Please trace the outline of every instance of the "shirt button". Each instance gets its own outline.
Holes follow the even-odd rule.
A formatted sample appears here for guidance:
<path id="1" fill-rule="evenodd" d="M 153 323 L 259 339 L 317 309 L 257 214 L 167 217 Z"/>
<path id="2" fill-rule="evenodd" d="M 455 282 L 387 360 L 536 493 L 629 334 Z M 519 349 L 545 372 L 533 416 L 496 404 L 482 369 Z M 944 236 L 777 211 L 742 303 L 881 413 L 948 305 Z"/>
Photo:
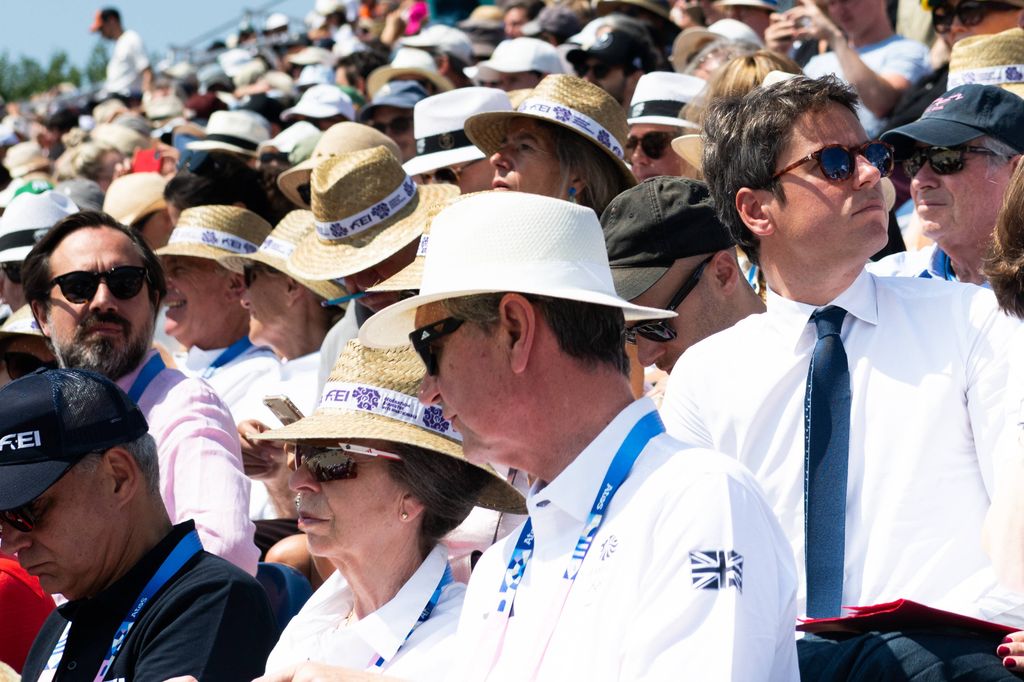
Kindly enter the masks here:
<path id="1" fill-rule="evenodd" d="M 67 669 L 69 670 L 73 670 L 77 668 L 77 663 L 76 661 L 72 661 L 67 664 Z"/>
<path id="2" fill-rule="evenodd" d="M 543 508 L 547 506 L 551 502 L 548 500 L 541 500 L 536 503 L 537 508 L 538 507 Z"/>

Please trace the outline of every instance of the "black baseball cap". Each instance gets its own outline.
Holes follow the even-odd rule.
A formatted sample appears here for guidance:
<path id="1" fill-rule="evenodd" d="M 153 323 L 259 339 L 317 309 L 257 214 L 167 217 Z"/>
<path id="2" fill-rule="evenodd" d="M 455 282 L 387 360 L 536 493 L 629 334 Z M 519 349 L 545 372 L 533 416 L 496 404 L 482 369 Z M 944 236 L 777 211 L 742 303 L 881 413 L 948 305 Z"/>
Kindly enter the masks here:
<path id="1" fill-rule="evenodd" d="M 887 132 L 880 138 L 894 146 L 897 159 L 905 159 L 910 155 L 917 143 L 943 147 L 953 147 L 961 145 L 981 136 L 989 136 L 1006 144 L 1019 153 L 1024 151 L 1024 99 L 1008 90 L 991 85 L 965 84 L 949 90 L 932 102 L 918 120 Z"/>
<path id="2" fill-rule="evenodd" d="M 17 508 L 35 499 L 61 478 L 70 468 L 88 454 L 133 441 L 148 432 L 148 425 L 140 410 L 115 383 L 95 372 L 73 369 L 39 370 L 0 388 L 0 403 L 9 407 L 0 411 L 0 511 Z"/>
<path id="3" fill-rule="evenodd" d="M 617 65 L 628 66 L 634 69 L 647 71 L 652 67 L 649 50 L 643 40 L 629 31 L 617 29 L 611 29 L 599 35 L 591 45 L 585 49 L 577 48 L 566 53 L 566 59 L 577 69 L 590 57 L 596 58 L 608 65 Z"/>
<path id="4" fill-rule="evenodd" d="M 659 176 L 642 182 L 616 196 L 602 214 L 601 219 L 614 285 L 619 296 L 627 300 L 635 299 L 656 283 L 678 259 L 713 253 L 733 247 L 735 242 L 727 229 L 718 219 L 707 185 L 700 181 L 669 176 Z"/>

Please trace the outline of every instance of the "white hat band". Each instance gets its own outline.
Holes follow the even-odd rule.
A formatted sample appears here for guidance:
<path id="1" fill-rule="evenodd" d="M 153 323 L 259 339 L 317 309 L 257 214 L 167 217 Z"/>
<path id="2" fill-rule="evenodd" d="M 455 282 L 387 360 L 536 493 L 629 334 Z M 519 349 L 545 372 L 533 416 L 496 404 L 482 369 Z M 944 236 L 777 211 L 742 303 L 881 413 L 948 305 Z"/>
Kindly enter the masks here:
<path id="1" fill-rule="evenodd" d="M 169 244 L 181 243 L 203 245 L 223 249 L 238 254 L 250 254 L 257 251 L 258 247 L 250 241 L 230 233 L 208 228 L 194 227 L 176 227 L 172 232 L 169 240 Z"/>
<path id="2" fill-rule="evenodd" d="M 538 98 L 530 98 L 521 103 L 517 111 L 521 113 L 527 113 L 540 116 L 570 127 L 592 139 L 607 148 L 619 158 L 624 158 L 623 150 L 617 139 L 605 128 L 595 120 L 579 111 L 552 101 Z"/>
<path id="3" fill-rule="evenodd" d="M 315 221 L 315 227 L 318 235 L 323 239 L 329 241 L 335 241 L 346 238 L 369 229 L 387 220 L 394 213 L 400 210 L 416 196 L 417 187 L 413 180 L 407 176 L 397 189 L 388 196 L 368 209 L 336 221 L 326 222 Z"/>
<path id="4" fill-rule="evenodd" d="M 996 85 L 1007 83 L 1024 83 L 1024 64 L 1014 64 L 961 70 L 955 72 L 949 71 L 947 89 L 952 89 L 961 85 L 968 84 Z"/>
<path id="5" fill-rule="evenodd" d="M 438 407 L 425 405 L 416 398 L 400 392 L 360 383 L 340 382 L 328 382 L 324 387 L 320 401 L 320 408 L 334 408 L 371 413 L 410 424 L 436 433 L 460 442 L 463 438 L 443 416 L 442 409 Z"/>
<path id="6" fill-rule="evenodd" d="M 268 236 L 260 246 L 258 251 L 274 254 L 286 260 L 295 249 L 295 244 Z"/>
<path id="7" fill-rule="evenodd" d="M 417 250 L 416 255 L 417 257 L 426 256 L 427 250 L 429 239 L 429 234 L 423 234 L 420 239 Z"/>

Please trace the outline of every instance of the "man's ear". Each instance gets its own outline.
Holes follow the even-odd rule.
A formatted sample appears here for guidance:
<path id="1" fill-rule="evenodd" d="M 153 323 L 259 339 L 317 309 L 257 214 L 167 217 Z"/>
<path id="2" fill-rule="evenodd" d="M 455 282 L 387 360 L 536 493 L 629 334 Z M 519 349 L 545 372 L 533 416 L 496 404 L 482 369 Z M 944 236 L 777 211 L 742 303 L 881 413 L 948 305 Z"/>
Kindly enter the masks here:
<path id="1" fill-rule="evenodd" d="M 721 297 L 728 296 L 734 291 L 742 276 L 736 257 L 734 248 L 716 252 L 707 268 L 706 278 L 709 274 L 714 292 L 720 292 Z"/>
<path id="2" fill-rule="evenodd" d="M 774 233 L 774 225 L 768 205 L 775 200 L 774 195 L 768 190 L 754 190 L 750 188 L 744 187 L 738 190 L 735 197 L 736 209 L 744 223 L 753 234 L 759 237 L 764 237 Z"/>
<path id="3" fill-rule="evenodd" d="M 242 294 L 245 290 L 244 275 L 240 274 L 241 273 L 230 272 L 228 276 L 229 279 L 228 286 L 229 299 L 236 301 L 240 300 Z"/>
<path id="4" fill-rule="evenodd" d="M 504 296 L 499 305 L 499 331 L 503 343 L 507 345 L 507 351 L 510 362 L 510 369 L 515 373 L 522 373 L 528 365 L 533 348 L 539 320 L 535 310 L 530 302 L 522 294 L 510 293 Z"/>
<path id="5" fill-rule="evenodd" d="M 127 505 L 134 497 L 139 489 L 144 486 L 142 473 L 133 456 L 123 446 L 115 446 L 105 453 L 103 459 L 103 465 L 109 477 L 109 483 L 112 487 L 112 492 L 116 497 L 121 507 Z"/>
<path id="6" fill-rule="evenodd" d="M 49 309 L 48 302 L 35 300 L 30 302 L 31 310 L 37 323 L 45 336 L 49 338 L 51 334 L 48 322 L 48 315 Z"/>

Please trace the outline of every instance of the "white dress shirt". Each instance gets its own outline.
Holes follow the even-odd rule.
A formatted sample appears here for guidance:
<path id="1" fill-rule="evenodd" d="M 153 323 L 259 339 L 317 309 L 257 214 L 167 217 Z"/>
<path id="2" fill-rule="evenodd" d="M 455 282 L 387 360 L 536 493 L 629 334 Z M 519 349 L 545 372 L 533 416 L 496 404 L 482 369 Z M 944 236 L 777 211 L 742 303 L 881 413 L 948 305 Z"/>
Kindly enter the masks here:
<path id="1" fill-rule="evenodd" d="M 186 352 L 174 356 L 180 370 L 188 376 L 204 378 L 228 406 L 236 423 L 246 419 L 264 417 L 266 409 L 262 402 L 264 396 L 271 393 L 280 380 L 280 362 L 272 350 L 263 346 L 252 345 L 229 362 L 214 370 L 212 376 L 206 377 L 205 373 L 226 348 L 203 350 L 193 346 Z"/>
<path id="2" fill-rule="evenodd" d="M 664 433 L 650 440 L 615 496 L 560 613 L 557 596 L 568 563 L 612 459 L 632 427 L 655 407 L 648 398 L 628 405 L 548 486 L 535 485 L 526 501 L 534 528 L 534 551 L 518 589 L 500 653 L 489 680 L 528 680 L 545 646 L 539 635 L 554 630 L 536 674 L 537 680 L 799 680 L 794 639 L 796 572 L 784 536 L 750 473 L 719 453 L 686 448 Z M 487 619 L 496 617 L 497 594 L 520 529 L 485 552 L 471 578 L 459 626 L 460 668 L 450 680 L 480 679 L 484 672 L 476 663 L 478 651 L 490 658 L 496 644 L 485 636 Z M 742 556 L 742 588 L 715 581 L 702 588 L 691 570 L 703 558 L 731 551 Z"/>
<path id="3" fill-rule="evenodd" d="M 337 571 L 328 578 L 286 627 L 267 661 L 266 670 L 271 673 L 306 660 L 360 670 L 380 670 L 389 677 L 420 681 L 445 679 L 456 655 L 454 636 L 466 587 L 456 581 L 447 584 L 429 618 L 415 629 L 410 637 L 406 638 L 439 583 L 447 565 L 447 554 L 442 546 L 436 546 L 413 575 L 391 600 L 366 617 L 348 624 L 346 620 L 353 607 L 353 594 L 344 577 Z M 386 659 L 381 669 L 373 667 L 378 655 Z"/>
<path id="4" fill-rule="evenodd" d="M 134 30 L 124 30 L 115 42 L 114 48 L 106 69 L 105 91 L 110 93 L 121 92 L 140 91 L 142 87 L 142 72 L 150 66 L 141 38 Z"/>
<path id="5" fill-rule="evenodd" d="M 1009 340 L 1019 324 L 999 312 L 992 293 L 972 285 L 906 277 L 878 277 L 864 271 L 833 303 L 847 310 L 841 335 L 849 363 L 852 395 L 846 515 L 843 605 L 866 605 L 906 598 L 951 611 L 1013 624 L 1024 624 L 1021 613 L 1010 613 L 1024 598 L 999 590 L 979 537 L 990 499 L 1003 406 Z M 816 336 L 809 318 L 815 307 L 787 300 L 769 290 L 766 314 L 754 315 L 688 349 L 673 369 L 662 411 L 669 432 L 685 442 L 730 453 L 753 471 L 773 506 L 790 541 L 801 576 L 800 612 L 804 613 L 804 401 L 808 367 Z"/>

